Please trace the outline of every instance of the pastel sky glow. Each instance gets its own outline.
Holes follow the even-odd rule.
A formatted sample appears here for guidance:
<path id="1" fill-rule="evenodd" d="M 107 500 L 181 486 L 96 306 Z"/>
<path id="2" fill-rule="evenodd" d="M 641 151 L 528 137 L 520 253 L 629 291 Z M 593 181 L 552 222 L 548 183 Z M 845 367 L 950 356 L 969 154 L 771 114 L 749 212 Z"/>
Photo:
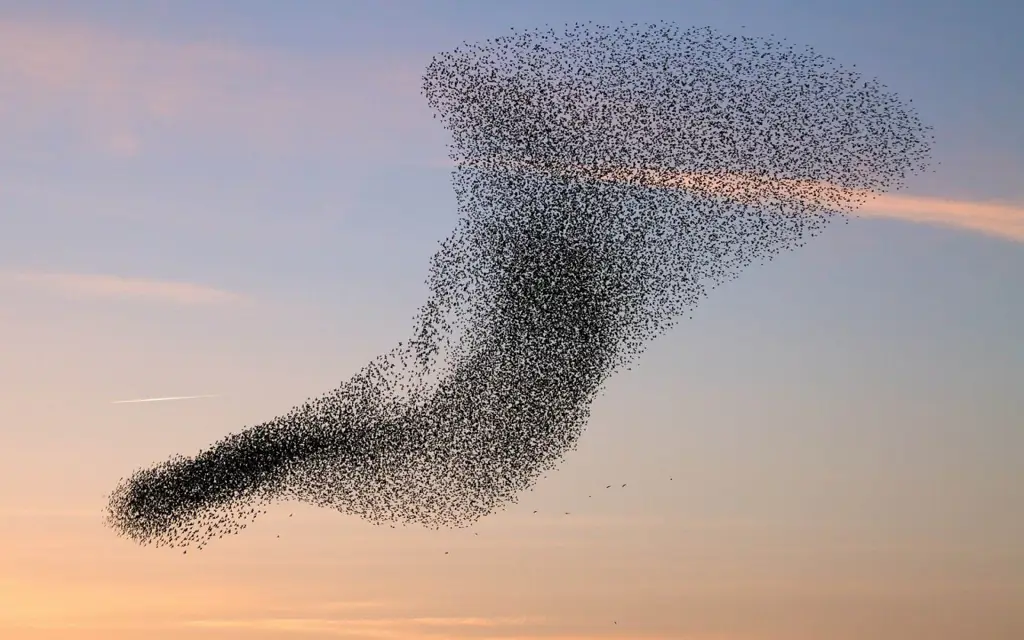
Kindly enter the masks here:
<path id="1" fill-rule="evenodd" d="M 768 0 L 617 1 L 317 0 L 291 4 L 261 0 L 0 0 L 0 638 L 7 640 L 329 639 L 649 640 L 1018 640 L 1024 637 L 1024 286 L 1024 86 L 1015 81 L 1024 65 L 1024 4 L 998 1 Z M 421 75 L 434 53 L 509 30 L 579 21 L 666 20 L 805 43 L 908 97 L 936 134 L 934 172 L 915 177 L 901 191 L 865 199 L 855 218 L 725 285 L 609 385 L 577 450 L 517 503 L 465 530 L 390 529 L 301 504 L 279 503 L 241 534 L 194 553 L 135 546 L 102 526 L 104 498 L 122 476 L 176 454 L 190 454 L 330 389 L 403 338 L 424 296 L 427 261 L 457 220 L 445 133 L 420 94 Z M 752 200 L 808 197 L 808 184 L 674 174 L 652 170 L 604 175 Z"/>

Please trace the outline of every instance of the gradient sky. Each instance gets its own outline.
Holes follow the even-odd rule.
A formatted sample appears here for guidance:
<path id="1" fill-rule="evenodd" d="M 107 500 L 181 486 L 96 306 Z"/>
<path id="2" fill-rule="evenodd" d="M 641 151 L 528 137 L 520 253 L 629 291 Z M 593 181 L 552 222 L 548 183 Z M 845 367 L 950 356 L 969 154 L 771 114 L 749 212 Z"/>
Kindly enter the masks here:
<path id="1" fill-rule="evenodd" d="M 1024 82 L 1023 4 L 1009 0 L 892 0 L 490 1 L 44 1 L 0 2 L 0 638 L 15 640 L 382 638 L 793 640 L 1024 639 Z M 421 72 L 434 53 L 519 26 L 658 20 L 789 38 L 875 76 L 913 103 L 936 131 L 935 169 L 849 223 L 713 292 L 692 318 L 653 344 L 636 368 L 612 380 L 577 451 L 519 503 L 465 531 L 379 528 L 343 515 L 282 503 L 240 535 L 195 553 L 138 547 L 101 526 L 105 495 L 123 475 L 175 453 L 189 453 L 327 390 L 405 337 L 424 294 L 427 260 L 456 220 L 443 132 L 419 93 Z M 212 394 L 218 398 L 112 405 L 126 399 Z"/>

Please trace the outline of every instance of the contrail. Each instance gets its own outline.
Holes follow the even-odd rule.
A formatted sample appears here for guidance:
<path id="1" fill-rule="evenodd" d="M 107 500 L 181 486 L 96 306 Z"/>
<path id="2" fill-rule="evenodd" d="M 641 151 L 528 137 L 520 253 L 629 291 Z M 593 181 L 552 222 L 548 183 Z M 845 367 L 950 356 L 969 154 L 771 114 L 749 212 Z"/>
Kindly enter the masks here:
<path id="1" fill-rule="evenodd" d="M 220 397 L 217 395 L 193 395 L 191 396 L 165 397 L 149 398 L 115 401 L 111 404 L 137 403 L 148 402 L 168 401 L 192 399 Z"/>

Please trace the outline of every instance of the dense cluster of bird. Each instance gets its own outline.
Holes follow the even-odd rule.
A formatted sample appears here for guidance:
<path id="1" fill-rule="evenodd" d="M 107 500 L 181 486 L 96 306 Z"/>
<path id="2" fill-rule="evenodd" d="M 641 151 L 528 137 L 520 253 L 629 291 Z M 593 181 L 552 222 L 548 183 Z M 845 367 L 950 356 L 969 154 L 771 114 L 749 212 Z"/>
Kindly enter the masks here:
<path id="1" fill-rule="evenodd" d="M 193 457 L 176 457 L 123 479 L 110 496 L 107 519 L 121 534 L 142 543 L 189 546 L 238 531 L 271 501 L 293 499 L 383 522 L 463 527 L 513 501 L 576 444 L 588 420 L 589 406 L 608 378 L 698 303 L 710 288 L 738 275 L 744 267 L 798 246 L 872 195 L 899 186 L 905 177 L 926 167 L 931 135 L 912 110 L 879 84 L 810 51 L 780 42 L 663 24 L 608 27 L 579 24 L 562 29 L 528 31 L 461 47 L 432 59 L 424 77 L 424 94 L 449 133 L 460 222 L 432 259 L 428 280 L 431 295 L 415 319 L 413 338 L 374 360 L 334 390 L 265 423 L 231 435 Z"/>

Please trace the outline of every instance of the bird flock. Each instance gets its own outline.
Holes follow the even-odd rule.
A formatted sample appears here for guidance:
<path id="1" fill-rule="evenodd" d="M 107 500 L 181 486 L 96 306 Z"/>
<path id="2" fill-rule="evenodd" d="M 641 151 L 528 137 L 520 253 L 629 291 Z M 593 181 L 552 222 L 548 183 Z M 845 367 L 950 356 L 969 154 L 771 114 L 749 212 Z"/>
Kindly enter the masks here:
<path id="1" fill-rule="evenodd" d="M 178 456 L 123 478 L 108 498 L 107 523 L 137 543 L 188 547 L 238 532 L 275 501 L 295 500 L 356 515 L 376 523 L 463 527 L 512 503 L 575 447 L 588 421 L 590 406 L 612 374 L 634 360 L 651 340 L 674 325 L 714 287 L 739 275 L 744 268 L 801 246 L 833 220 L 844 218 L 867 198 L 894 188 L 927 166 L 932 135 L 911 108 L 880 84 L 807 49 L 779 41 L 667 24 L 600 26 L 580 23 L 562 28 L 521 31 L 437 55 L 426 68 L 422 92 L 451 137 L 452 178 L 460 216 L 455 231 L 441 243 L 428 268 L 429 297 L 415 318 L 411 338 L 372 361 L 340 386 L 273 419 L 228 436 L 192 457 Z"/>

